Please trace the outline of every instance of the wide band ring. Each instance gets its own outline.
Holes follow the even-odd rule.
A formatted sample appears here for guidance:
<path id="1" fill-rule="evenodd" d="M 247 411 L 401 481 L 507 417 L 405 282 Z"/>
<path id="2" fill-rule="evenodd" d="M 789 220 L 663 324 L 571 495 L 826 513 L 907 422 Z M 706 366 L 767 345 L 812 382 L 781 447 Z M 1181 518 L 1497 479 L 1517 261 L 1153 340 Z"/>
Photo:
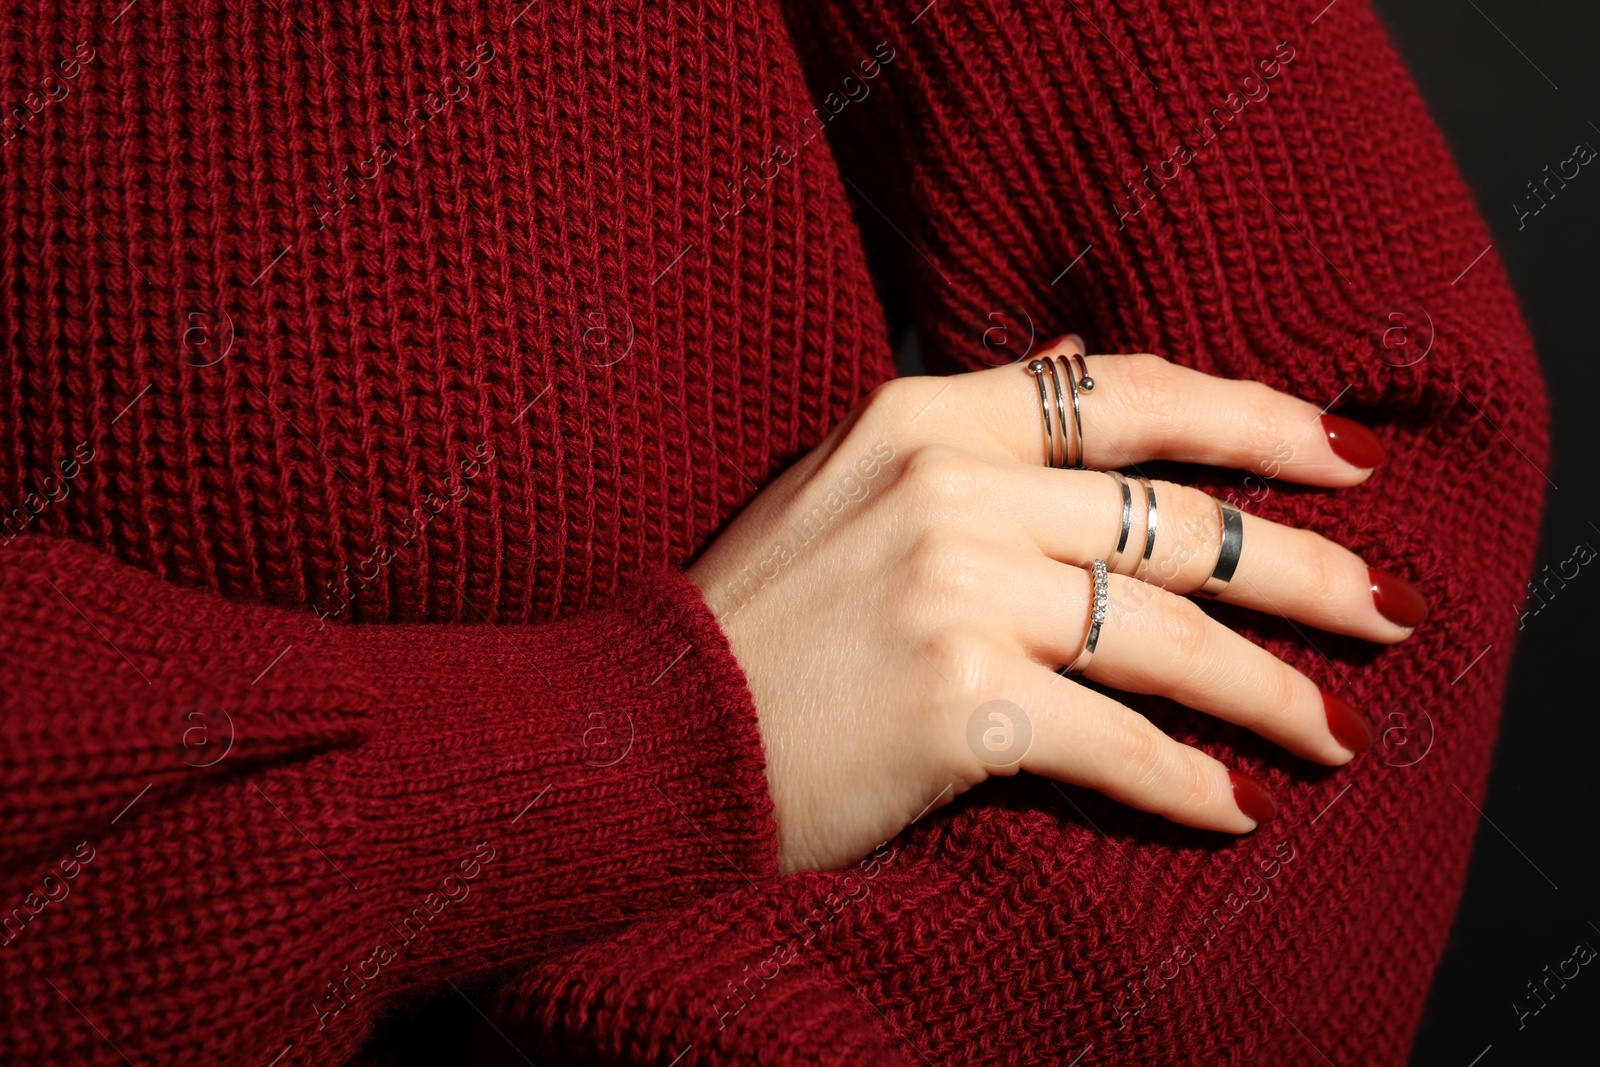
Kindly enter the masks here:
<path id="1" fill-rule="evenodd" d="M 1097 559 L 1092 564 L 1093 591 L 1089 613 L 1089 623 L 1083 648 L 1075 658 L 1058 672 L 1064 676 L 1083 672 L 1088 668 L 1097 647 L 1102 627 L 1107 615 L 1109 596 L 1108 570 L 1106 561 Z"/>
<path id="2" fill-rule="evenodd" d="M 1217 562 L 1210 576 L 1198 591 L 1208 596 L 1217 596 L 1227 588 L 1235 573 L 1242 551 L 1243 526 L 1241 509 L 1220 499 L 1216 501 L 1221 525 L 1221 546 Z"/>

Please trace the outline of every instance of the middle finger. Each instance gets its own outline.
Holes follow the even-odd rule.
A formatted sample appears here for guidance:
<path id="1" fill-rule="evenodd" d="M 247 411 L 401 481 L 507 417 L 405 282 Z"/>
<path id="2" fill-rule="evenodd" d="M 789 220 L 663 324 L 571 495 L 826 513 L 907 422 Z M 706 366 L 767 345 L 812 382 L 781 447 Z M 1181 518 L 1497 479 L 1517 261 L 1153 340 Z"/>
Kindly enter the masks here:
<path id="1" fill-rule="evenodd" d="M 1357 554 L 1318 534 L 1247 514 L 1243 516 L 1243 546 L 1233 580 L 1217 599 L 1324 629 L 1385 644 L 1408 638 L 1427 610 L 1421 596 L 1403 579 L 1369 567 Z M 991 478 L 994 505 L 1010 510 L 1047 556 L 1083 567 L 1096 558 L 1112 560 L 1125 513 L 1129 519 L 1127 541 L 1114 569 L 1124 575 L 1134 574 L 1144 556 L 1149 512 L 1144 485 L 1131 479 L 1127 512 L 1119 485 L 1107 472 L 1066 471 L 1014 463 L 1003 465 Z M 1204 491 L 1155 479 L 1149 483 L 1157 502 L 1156 537 L 1140 577 L 1175 594 L 1186 595 L 1202 589 L 1221 553 L 1222 528 L 1216 500 Z"/>

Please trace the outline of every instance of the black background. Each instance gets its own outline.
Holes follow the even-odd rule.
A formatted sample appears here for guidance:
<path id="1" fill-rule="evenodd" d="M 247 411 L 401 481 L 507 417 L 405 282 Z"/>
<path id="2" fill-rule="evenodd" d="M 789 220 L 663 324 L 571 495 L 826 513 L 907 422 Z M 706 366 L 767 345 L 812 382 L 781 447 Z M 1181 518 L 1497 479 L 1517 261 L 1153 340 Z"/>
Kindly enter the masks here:
<path id="1" fill-rule="evenodd" d="M 1600 559 L 1563 586 L 1557 583 L 1520 635 L 1496 758 L 1464 896 L 1412 1059 L 1413 1066 L 1488 1067 L 1516 1064 L 1600 1064 L 1600 960 L 1585 968 L 1520 1027 L 1513 1003 L 1537 1007 L 1525 984 L 1553 970 L 1584 940 L 1600 950 L 1600 838 L 1591 819 L 1600 798 L 1595 660 L 1600 654 Z M 1600 549 L 1596 461 L 1600 394 L 1594 337 L 1600 309 L 1600 166 L 1586 168 L 1536 215 L 1520 221 L 1514 203 L 1535 204 L 1525 185 L 1569 157 L 1580 141 L 1600 149 L 1600 5 L 1583 0 L 1374 0 L 1438 120 L 1486 217 L 1532 329 L 1553 406 L 1553 448 L 1539 566 L 1554 569 L 1582 542 Z M 1508 450 L 1507 463 L 1523 464 Z"/>

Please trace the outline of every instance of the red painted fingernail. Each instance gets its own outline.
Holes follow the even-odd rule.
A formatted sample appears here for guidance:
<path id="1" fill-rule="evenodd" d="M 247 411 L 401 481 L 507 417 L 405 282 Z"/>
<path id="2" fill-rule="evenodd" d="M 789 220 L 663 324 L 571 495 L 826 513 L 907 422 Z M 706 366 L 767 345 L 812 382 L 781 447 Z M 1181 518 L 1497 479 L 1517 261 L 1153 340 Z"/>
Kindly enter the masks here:
<path id="1" fill-rule="evenodd" d="M 1369 578 L 1376 607 L 1380 614 L 1395 625 L 1413 629 L 1425 620 L 1429 612 L 1428 603 L 1414 585 L 1402 578 L 1375 568 L 1369 568 Z"/>
<path id="2" fill-rule="evenodd" d="M 1381 441 L 1370 430 L 1351 420 L 1336 415 L 1324 414 L 1320 419 L 1330 447 L 1337 456 L 1353 466 L 1364 469 L 1374 468 L 1384 461 L 1386 454 Z"/>
<path id="3" fill-rule="evenodd" d="M 1353 752 L 1363 752 L 1370 748 L 1373 742 L 1373 736 L 1367 723 L 1351 705 L 1340 698 L 1324 690 L 1321 694 L 1325 709 L 1329 729 L 1336 741 L 1345 748 Z"/>
<path id="4" fill-rule="evenodd" d="M 1277 816 L 1277 806 L 1272 796 L 1263 784 L 1256 779 L 1241 772 L 1230 770 L 1229 775 L 1236 803 L 1242 813 L 1259 824 L 1269 822 Z"/>

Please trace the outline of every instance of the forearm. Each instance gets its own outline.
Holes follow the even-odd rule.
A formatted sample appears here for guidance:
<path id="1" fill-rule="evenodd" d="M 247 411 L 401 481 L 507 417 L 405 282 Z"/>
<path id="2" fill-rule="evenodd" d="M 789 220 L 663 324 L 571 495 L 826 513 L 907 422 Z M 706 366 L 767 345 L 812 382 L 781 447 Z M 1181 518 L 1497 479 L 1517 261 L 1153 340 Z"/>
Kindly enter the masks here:
<path id="1" fill-rule="evenodd" d="M 0 1041 L 20 1062 L 85 1052 L 97 1036 L 76 1022 L 70 999 L 140 1062 L 185 1062 L 198 1047 L 218 1062 L 268 1062 L 291 1042 L 304 1062 L 343 1062 L 383 1011 L 449 979 L 461 984 L 626 924 L 642 914 L 773 869 L 776 858 L 758 735 L 742 677 L 698 593 L 676 574 L 643 575 L 617 605 L 539 627 L 322 625 L 311 613 L 243 606 L 173 586 L 76 545 L 24 537 L 6 550 L 0 592 L 9 622 L 0 633 L 6 867 L 39 871 L 9 903 L 0 959 L 14 1014 Z"/>
<path id="2" fill-rule="evenodd" d="M 1481 406 L 1487 381 L 1512 367 L 1533 374 L 1530 347 L 1500 266 L 1476 209 L 1414 87 L 1366 5 L 1346 0 L 1318 16 L 1319 4 L 1236 0 L 1211 19 L 1161 0 L 1017 3 L 996 9 L 937 4 L 912 24 L 898 6 L 863 0 L 791 6 L 791 17 L 817 85 L 878 39 L 890 40 L 900 55 L 876 80 L 872 97 L 828 125 L 845 173 L 904 235 L 885 229 L 869 207 L 863 221 L 880 232 L 879 259 L 907 275 L 918 327 L 937 361 L 975 366 L 1018 355 L 1015 342 L 998 354 L 984 335 L 1001 322 L 1040 339 L 1075 328 L 1099 351 L 1152 350 L 1217 374 L 1266 380 L 1323 405 L 1365 406 L 1459 405 L 1458 384 Z M 1512 421 L 1537 423 L 1537 389 L 1497 395 L 1517 408 Z M 1519 442 L 1525 450 L 1542 448 L 1542 434 Z"/>

